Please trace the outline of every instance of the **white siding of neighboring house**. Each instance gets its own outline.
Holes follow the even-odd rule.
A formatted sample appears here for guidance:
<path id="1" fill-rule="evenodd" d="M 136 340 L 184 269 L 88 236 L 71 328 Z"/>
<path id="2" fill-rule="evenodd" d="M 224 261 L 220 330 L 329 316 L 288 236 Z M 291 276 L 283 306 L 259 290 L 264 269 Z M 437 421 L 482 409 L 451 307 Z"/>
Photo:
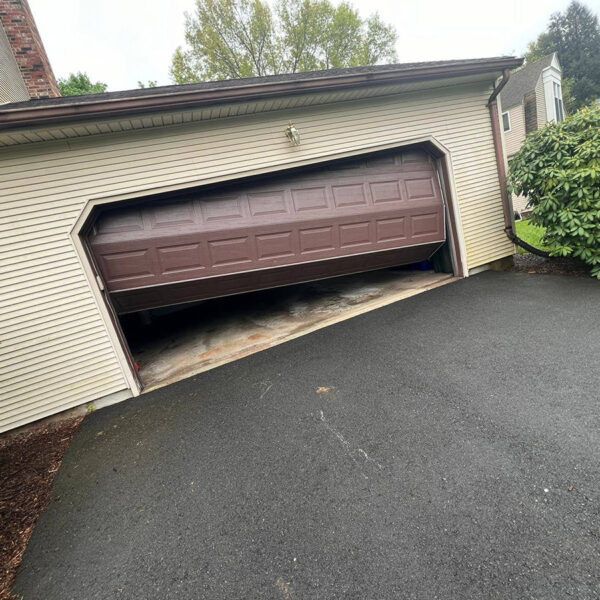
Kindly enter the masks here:
<path id="1" fill-rule="evenodd" d="M 0 23 L 0 105 L 11 102 L 25 101 L 29 99 L 28 93 L 20 71 L 5 31 Z"/>
<path id="2" fill-rule="evenodd" d="M 535 91 L 536 97 L 536 101 L 537 119 L 538 129 L 543 128 L 548 122 L 546 102 L 545 96 L 543 76 L 540 76 L 536 85 Z"/>
<path id="3" fill-rule="evenodd" d="M 560 67 L 555 57 L 551 66 L 545 69 L 539 78 L 535 89 L 536 99 L 537 121 L 538 130 L 545 127 L 548 122 L 556 120 L 552 82 L 562 83 Z M 522 213 L 528 209 L 527 204 L 527 199 L 522 196 L 513 196 L 513 205 L 515 209 Z M 507 149 L 507 156 L 511 155 Z M 524 142 L 525 135 L 522 136 Z"/>
<path id="4" fill-rule="evenodd" d="M 524 109 L 523 104 L 519 104 L 508 109 L 510 120 L 510 131 L 504 132 L 505 148 L 506 155 L 509 158 L 519 150 L 526 137 L 525 130 Z"/>
<path id="5" fill-rule="evenodd" d="M 0 207 L 0 259 L 2 263 L 0 293 L 0 431 L 127 388 L 126 371 L 92 289 L 75 248 L 70 232 L 89 198 L 194 185 L 229 177 L 249 175 L 262 169 L 289 166 L 334 154 L 433 135 L 450 150 L 470 269 L 513 253 L 513 246 L 504 233 L 504 221 L 490 119 L 486 103 L 492 86 L 483 83 L 315 106 L 143 130 L 19 146 L 0 150 L 0 186 L 3 191 Z M 302 134 L 302 145 L 292 148 L 282 131 L 291 118 Z"/>
<path id="6" fill-rule="evenodd" d="M 526 133 L 524 113 L 524 104 L 519 104 L 509 109 L 511 124 L 511 130 L 508 132 L 504 132 L 504 143 L 505 153 L 509 163 L 512 156 L 520 149 L 526 138 Z M 526 209 L 527 201 L 526 197 L 520 196 L 512 195 L 512 200 L 513 208 L 521 213 Z"/>
<path id="7" fill-rule="evenodd" d="M 547 101 L 548 91 L 548 83 L 552 91 L 551 81 L 556 81 L 560 82 L 560 73 L 557 69 L 550 67 L 544 71 L 538 80 L 535 90 L 536 99 L 537 121 L 538 130 L 542 128 L 551 120 L 555 120 L 554 109 L 554 103 L 552 97 L 552 104 L 548 105 Z M 527 201 L 526 197 L 513 195 L 512 199 L 514 208 L 521 213 L 528 210 Z M 514 143 L 507 147 L 506 152 L 508 157 L 515 153 L 521 146 L 525 139 L 525 125 L 523 119 L 522 130 L 522 139 L 518 144 L 514 138 Z"/>
<path id="8" fill-rule="evenodd" d="M 552 83 L 556 82 L 561 84 L 562 77 L 559 63 L 555 56 L 551 65 L 543 71 L 536 84 L 535 91 L 537 118 L 537 128 L 541 129 L 550 121 L 556 119 Z M 505 151 L 508 161 L 520 149 L 526 138 L 526 134 L 523 103 L 510 109 L 511 131 L 505 133 Z M 522 196 L 512 196 L 513 207 L 521 213 L 527 209 L 527 199 Z"/>
<path id="9" fill-rule="evenodd" d="M 555 57 L 552 65 L 544 70 L 536 88 L 536 94 L 539 87 L 540 91 L 539 97 L 543 99 L 544 107 L 545 122 L 555 121 L 557 117 L 556 112 L 554 98 L 554 91 L 553 84 L 556 83 L 560 85 L 562 91 L 562 77 L 556 57 Z"/>

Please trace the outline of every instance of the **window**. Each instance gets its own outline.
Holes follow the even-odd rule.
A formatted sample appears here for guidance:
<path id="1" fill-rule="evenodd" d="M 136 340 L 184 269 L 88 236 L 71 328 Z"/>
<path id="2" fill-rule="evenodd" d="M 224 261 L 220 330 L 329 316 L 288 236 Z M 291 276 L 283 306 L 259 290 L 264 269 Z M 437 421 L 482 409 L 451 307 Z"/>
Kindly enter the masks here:
<path id="1" fill-rule="evenodd" d="M 505 132 L 509 132 L 511 128 L 510 123 L 510 117 L 509 112 L 503 112 L 502 115 L 503 128 Z"/>
<path id="2" fill-rule="evenodd" d="M 561 85 L 557 83 L 553 82 L 553 88 L 555 111 L 556 121 L 560 122 L 564 120 L 564 115 Z"/>

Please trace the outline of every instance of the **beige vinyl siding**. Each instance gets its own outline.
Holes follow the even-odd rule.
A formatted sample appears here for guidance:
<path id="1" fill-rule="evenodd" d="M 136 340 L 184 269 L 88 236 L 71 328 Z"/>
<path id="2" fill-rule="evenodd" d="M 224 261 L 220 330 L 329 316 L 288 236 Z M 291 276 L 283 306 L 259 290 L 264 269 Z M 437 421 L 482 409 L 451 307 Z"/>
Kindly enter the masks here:
<path id="1" fill-rule="evenodd" d="M 506 154 L 509 158 L 519 150 L 525 140 L 526 134 L 525 130 L 524 109 L 522 103 L 509 109 L 511 130 L 508 132 L 504 132 L 505 148 Z"/>
<path id="2" fill-rule="evenodd" d="M 24 101 L 29 99 L 29 95 L 14 55 L 4 28 L 0 25 L 0 105 L 11 102 L 17 102 Z"/>
<path id="3" fill-rule="evenodd" d="M 543 128 L 548 122 L 547 118 L 546 107 L 545 94 L 543 80 L 543 76 L 540 76 L 536 85 L 535 91 L 536 97 L 537 118 L 538 128 L 539 129 Z"/>
<path id="4" fill-rule="evenodd" d="M 1 317 L 0 332 L 0 430 L 6 429 L 128 387 L 125 377 L 71 237 L 71 231 L 88 199 L 187 186 L 308 162 L 339 153 L 356 151 L 384 144 L 397 144 L 432 135 L 450 150 L 467 251 L 469 269 L 511 254 L 514 248 L 503 232 L 503 215 L 490 120 L 486 104 L 492 86 L 479 84 L 327 104 L 153 129 L 33 144 L 0 151 L 0 186 L 3 192 L 0 210 Z M 302 145 L 292 148 L 282 131 L 291 119 L 302 135 Z"/>

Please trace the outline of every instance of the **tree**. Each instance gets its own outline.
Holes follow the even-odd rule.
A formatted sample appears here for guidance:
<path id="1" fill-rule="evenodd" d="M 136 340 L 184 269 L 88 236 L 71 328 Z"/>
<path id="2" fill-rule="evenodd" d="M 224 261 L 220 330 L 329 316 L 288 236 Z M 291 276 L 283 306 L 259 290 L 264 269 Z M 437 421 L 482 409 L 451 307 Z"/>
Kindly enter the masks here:
<path id="1" fill-rule="evenodd" d="M 364 20 L 347 1 L 335 6 L 328 0 L 276 0 L 272 3 L 262 0 L 196 0 L 194 15 L 186 13 L 185 36 L 186 48 L 179 47 L 173 56 L 171 74 L 175 83 L 190 83 L 205 80 L 240 78 L 342 67 L 369 65 L 397 60 L 394 48 L 397 36 L 393 27 L 383 23 L 377 13 Z"/>
<path id="2" fill-rule="evenodd" d="M 79 72 L 76 74 L 71 73 L 67 79 L 62 78 L 58 80 L 58 85 L 62 96 L 72 96 L 92 94 L 102 93 L 106 91 L 107 84 L 100 82 L 92 83 L 88 75 L 84 73 Z"/>
<path id="3" fill-rule="evenodd" d="M 527 61 L 533 61 L 553 52 L 557 52 L 564 72 L 564 80 L 563 93 L 568 112 L 573 112 L 600 97 L 600 28 L 597 17 L 581 2 L 573 0 L 564 13 L 559 12 L 552 15 L 547 29 L 533 42 L 529 44 L 526 56 Z"/>
<path id="4" fill-rule="evenodd" d="M 512 192 L 526 196 L 533 207 L 531 221 L 546 228 L 542 242 L 553 256 L 571 256 L 579 258 L 590 265 L 592 274 L 600 279 L 600 105 L 594 104 L 577 112 L 561 123 L 552 122 L 542 129 L 529 135 L 524 144 L 511 161 L 508 182 Z"/>
<path id="5" fill-rule="evenodd" d="M 138 80 L 138 89 L 154 88 L 158 85 L 156 80 L 148 80 L 146 84 L 142 81 Z"/>

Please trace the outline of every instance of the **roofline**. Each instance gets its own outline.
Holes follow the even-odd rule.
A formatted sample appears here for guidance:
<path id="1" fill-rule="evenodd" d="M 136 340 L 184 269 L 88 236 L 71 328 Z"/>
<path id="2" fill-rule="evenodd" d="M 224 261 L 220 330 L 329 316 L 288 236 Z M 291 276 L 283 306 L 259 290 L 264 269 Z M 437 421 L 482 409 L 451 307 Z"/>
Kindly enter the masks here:
<path id="1" fill-rule="evenodd" d="M 110 118 L 132 113 L 160 112 L 201 106 L 223 101 L 238 102 L 262 99 L 288 94 L 301 94 L 337 90 L 363 85 L 383 85 L 392 83 L 421 81 L 481 74 L 515 68 L 523 64 L 523 59 L 514 57 L 501 57 L 483 61 L 479 59 L 444 65 L 437 63 L 417 67 L 392 69 L 387 71 L 337 75 L 326 75 L 316 78 L 296 79 L 292 81 L 268 82 L 200 90 L 186 90 L 126 98 L 103 99 L 77 104 L 75 96 L 72 103 L 56 105 L 0 109 L 0 131 L 28 126 L 49 124 L 68 121 L 91 120 L 98 118 Z"/>

